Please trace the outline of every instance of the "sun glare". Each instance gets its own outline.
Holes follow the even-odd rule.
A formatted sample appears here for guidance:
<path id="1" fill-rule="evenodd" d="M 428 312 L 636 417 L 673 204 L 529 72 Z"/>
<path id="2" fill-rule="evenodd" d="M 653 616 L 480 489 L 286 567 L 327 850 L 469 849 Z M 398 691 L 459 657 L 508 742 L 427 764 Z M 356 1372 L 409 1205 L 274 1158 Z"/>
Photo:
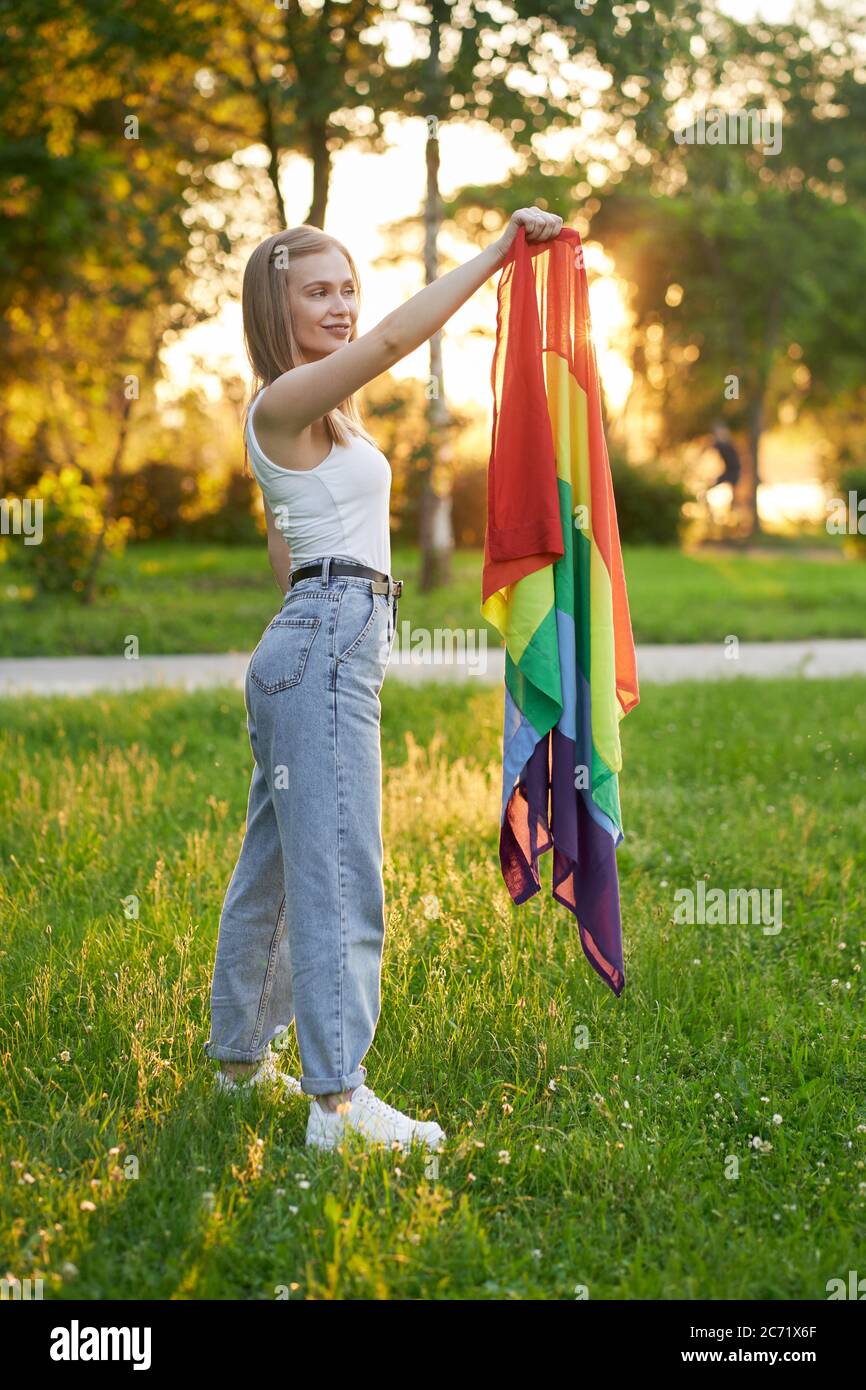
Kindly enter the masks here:
<path id="1" fill-rule="evenodd" d="M 609 408 L 616 413 L 621 412 L 626 404 L 633 381 L 633 373 L 627 358 L 626 349 L 630 328 L 630 317 L 624 295 L 624 283 L 612 274 L 612 262 L 605 256 L 604 272 L 591 283 L 589 291 L 592 332 L 604 394 Z M 587 263 L 592 264 L 588 254 Z"/>

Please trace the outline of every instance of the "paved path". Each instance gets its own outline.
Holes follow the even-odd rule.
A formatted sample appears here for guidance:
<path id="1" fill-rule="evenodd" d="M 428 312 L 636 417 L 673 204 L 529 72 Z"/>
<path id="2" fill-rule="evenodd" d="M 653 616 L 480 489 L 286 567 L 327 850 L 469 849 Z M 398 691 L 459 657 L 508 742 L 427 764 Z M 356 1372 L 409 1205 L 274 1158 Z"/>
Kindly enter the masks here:
<path id="1" fill-rule="evenodd" d="M 41 694 L 87 694 L 95 690 L 128 691 L 150 686 L 172 686 L 190 689 L 219 685 L 242 687 L 249 653 L 149 656 L 134 660 L 106 656 L 86 657 L 0 659 L 0 695 Z M 809 678 L 866 674 L 866 639 L 765 643 L 740 643 L 736 660 L 730 658 L 721 644 L 644 645 L 636 648 L 640 683 L 663 683 L 687 679 L 716 680 L 741 676 L 758 677 L 797 675 Z M 413 682 L 432 680 L 499 684 L 504 678 L 504 650 L 492 646 L 461 661 L 401 661 L 395 650 L 387 678 Z"/>

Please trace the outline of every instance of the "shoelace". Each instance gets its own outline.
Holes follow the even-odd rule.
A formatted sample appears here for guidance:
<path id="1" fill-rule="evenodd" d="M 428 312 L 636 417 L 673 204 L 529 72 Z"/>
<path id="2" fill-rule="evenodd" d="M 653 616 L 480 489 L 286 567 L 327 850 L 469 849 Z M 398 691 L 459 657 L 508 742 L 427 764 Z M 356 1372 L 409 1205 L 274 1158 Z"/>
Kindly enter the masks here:
<path id="1" fill-rule="evenodd" d="M 372 1092 L 371 1094 L 358 1097 L 358 1103 L 373 1112 L 398 1125 L 408 1125 L 409 1131 L 417 1131 L 419 1126 L 422 1122 L 417 1121 L 405 1116 L 394 1107 L 387 1104 Z"/>
<path id="2" fill-rule="evenodd" d="M 389 1120 L 401 1118 L 399 1112 L 393 1107 L 387 1104 L 374 1094 L 370 1093 L 357 1097 L 358 1104 Z"/>

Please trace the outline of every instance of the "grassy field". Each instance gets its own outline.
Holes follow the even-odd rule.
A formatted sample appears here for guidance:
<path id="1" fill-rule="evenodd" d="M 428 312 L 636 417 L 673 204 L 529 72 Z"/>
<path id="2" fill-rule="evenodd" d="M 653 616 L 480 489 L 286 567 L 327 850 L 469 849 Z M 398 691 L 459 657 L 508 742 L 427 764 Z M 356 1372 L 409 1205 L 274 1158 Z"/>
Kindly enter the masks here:
<path id="1" fill-rule="evenodd" d="M 86 608 L 64 596 L 33 600 L 8 566 L 0 568 L 0 656 L 122 654 L 128 634 L 138 636 L 140 654 L 251 651 L 281 601 L 263 548 L 193 546 L 164 542 L 134 546 L 106 565 L 106 577 L 115 589 Z M 691 554 L 648 547 L 625 547 L 624 559 L 635 638 L 638 642 L 721 642 L 731 632 L 744 641 L 866 636 L 866 564 L 843 560 L 838 549 L 828 546 L 801 551 L 779 546 L 776 552 L 748 555 L 711 551 Z M 481 551 L 455 551 L 452 585 L 425 595 L 417 593 L 418 551 L 394 547 L 391 571 L 407 582 L 398 615 L 416 628 L 486 629 L 497 642 L 498 634 L 480 617 Z"/>
<path id="2" fill-rule="evenodd" d="M 208 1034 L 208 992 L 220 905 L 240 845 L 251 761 L 240 694 L 231 691 L 2 702 L 2 800 L 14 810 L 0 824 L 0 1047 L 2 1051 L 0 1210 L 2 1272 L 45 1280 L 45 1298 L 465 1298 L 593 1298 L 826 1298 L 825 1281 L 863 1267 L 866 1196 L 866 1043 L 861 965 L 866 951 L 866 680 L 790 681 L 649 687 L 623 726 L 625 840 L 619 850 L 627 987 L 617 1001 L 585 962 L 571 916 L 550 898 L 550 855 L 542 860 L 543 891 L 518 909 L 504 890 L 497 861 L 501 692 L 387 683 L 382 693 L 388 922 L 380 1026 L 366 1061 L 370 1083 L 388 1102 L 441 1121 L 449 1137 L 435 1177 L 419 1155 L 313 1154 L 303 1148 L 307 1100 L 217 1096 L 202 1048 Z M 675 926 L 673 891 L 705 879 L 707 886 L 781 889 L 784 929 L 772 936 L 756 925 Z M 123 913 L 130 894 L 141 902 L 138 921 Z M 298 1069 L 293 1037 L 285 1065 Z"/>

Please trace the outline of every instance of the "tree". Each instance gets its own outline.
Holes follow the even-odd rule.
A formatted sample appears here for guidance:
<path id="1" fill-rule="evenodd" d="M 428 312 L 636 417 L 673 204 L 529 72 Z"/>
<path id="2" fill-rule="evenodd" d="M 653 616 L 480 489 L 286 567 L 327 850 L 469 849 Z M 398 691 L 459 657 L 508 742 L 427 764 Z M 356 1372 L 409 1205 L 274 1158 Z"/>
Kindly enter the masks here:
<path id="1" fill-rule="evenodd" d="M 866 91 L 853 37 L 854 16 L 818 8 L 798 25 L 749 27 L 718 19 L 707 35 L 708 110 L 724 99 L 727 110 L 738 110 L 737 101 L 770 111 L 773 101 L 783 118 L 781 147 L 670 142 L 649 169 L 606 195 L 591 227 L 630 284 L 636 321 L 635 370 L 658 399 L 663 446 L 706 431 L 709 421 L 723 413 L 748 436 L 750 459 L 748 495 L 752 532 L 759 530 L 757 494 L 761 437 L 783 396 L 802 396 L 804 385 L 826 400 L 851 388 L 862 372 L 862 332 L 857 289 L 866 275 L 866 170 L 861 139 Z M 664 334 L 662 360 L 649 363 L 648 342 Z"/>
<path id="2" fill-rule="evenodd" d="M 702 6 L 695 0 L 659 0 L 651 13 L 647 0 L 617 7 L 617 22 L 591 8 L 586 16 L 564 0 L 547 5 L 540 13 L 533 4 L 518 3 L 504 11 L 498 5 L 460 7 L 447 0 L 428 0 L 425 17 L 413 22 L 418 44 L 426 53 L 403 68 L 400 115 L 423 115 L 427 123 L 426 161 L 427 183 L 423 213 L 425 283 L 430 283 L 439 273 L 438 240 L 443 220 L 451 214 L 473 239 L 503 225 L 517 207 L 537 203 L 568 217 L 579 194 L 580 170 L 575 164 L 564 173 L 542 155 L 538 143 L 549 129 L 559 129 L 597 105 L 608 129 L 626 129 L 634 116 L 643 113 L 645 140 L 657 140 L 665 103 L 654 92 L 652 74 L 660 76 L 675 53 L 688 60 L 687 28 L 694 27 Z M 441 358 L 441 332 L 431 337 L 428 407 L 429 436 L 421 517 L 422 590 L 450 578 L 452 417 L 449 412 Z M 446 203 L 439 189 L 438 137 L 445 123 L 482 120 L 510 139 L 520 168 L 510 183 L 463 189 Z M 576 58 L 601 80 L 582 91 Z M 628 159 L 623 145 L 618 152 L 624 168 Z"/>

